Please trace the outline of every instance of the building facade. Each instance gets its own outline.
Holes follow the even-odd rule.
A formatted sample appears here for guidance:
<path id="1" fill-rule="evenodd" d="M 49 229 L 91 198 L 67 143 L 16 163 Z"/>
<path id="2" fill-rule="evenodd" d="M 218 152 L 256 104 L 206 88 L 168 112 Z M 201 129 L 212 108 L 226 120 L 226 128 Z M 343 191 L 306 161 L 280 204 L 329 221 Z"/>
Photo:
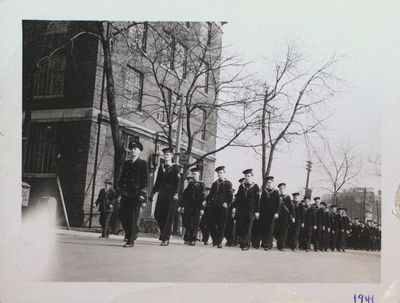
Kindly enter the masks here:
<path id="1" fill-rule="evenodd" d="M 109 37 L 108 46 L 111 53 L 116 107 L 120 129 L 120 137 L 126 156 L 128 141 L 138 140 L 145 146 L 141 157 L 149 162 L 149 188 L 151 189 L 156 174 L 162 148 L 180 143 L 182 155 L 180 159 L 182 165 L 187 165 L 204 156 L 197 164 L 201 169 L 203 179 L 209 186 L 213 180 L 215 159 L 212 152 L 216 147 L 217 119 L 217 84 L 219 80 L 218 62 L 221 56 L 222 31 L 218 23 L 198 22 L 136 22 L 24 21 L 24 89 L 23 94 L 24 123 L 23 180 L 31 185 L 30 202 L 34 203 L 40 196 L 54 196 L 60 200 L 55 177 L 59 178 L 71 226 L 98 226 L 98 218 L 92 206 L 106 178 L 114 178 L 114 150 L 108 111 L 107 86 L 107 76 L 104 70 L 104 52 L 100 37 Z M 148 202 L 142 217 L 151 219 L 155 206 Z M 188 155 L 183 155 L 189 149 Z"/>

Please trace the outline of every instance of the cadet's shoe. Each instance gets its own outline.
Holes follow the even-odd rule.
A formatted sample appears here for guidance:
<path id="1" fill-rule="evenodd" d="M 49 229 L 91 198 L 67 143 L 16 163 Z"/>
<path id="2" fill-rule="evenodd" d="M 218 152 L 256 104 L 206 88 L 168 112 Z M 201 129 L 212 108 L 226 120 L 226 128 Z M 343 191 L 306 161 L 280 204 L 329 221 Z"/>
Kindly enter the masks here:
<path id="1" fill-rule="evenodd" d="M 217 247 L 218 248 L 222 248 L 222 244 L 218 244 Z"/>
<path id="2" fill-rule="evenodd" d="M 294 248 L 290 249 L 294 252 L 295 252 L 295 249 Z"/>
<path id="3" fill-rule="evenodd" d="M 165 240 L 167 241 L 162 241 L 161 246 L 168 246 L 169 244 L 169 240 Z"/>
<path id="4" fill-rule="evenodd" d="M 281 248 L 277 249 L 280 251 L 285 251 L 285 249 Z"/>
<path id="5" fill-rule="evenodd" d="M 265 246 L 264 251 L 270 251 L 271 249 L 266 247 Z"/>
<path id="6" fill-rule="evenodd" d="M 243 247 L 242 248 L 243 251 L 248 251 L 249 249 L 249 247 L 247 246 Z"/>
<path id="7" fill-rule="evenodd" d="M 193 246 L 195 246 L 195 242 L 193 241 L 192 241 L 188 243 L 188 245 Z"/>
<path id="8" fill-rule="evenodd" d="M 189 244 L 189 242 L 188 241 L 184 241 L 184 244 Z"/>
<path id="9" fill-rule="evenodd" d="M 134 243 L 126 243 L 122 246 L 126 248 L 127 248 L 135 246 L 134 245 Z"/>

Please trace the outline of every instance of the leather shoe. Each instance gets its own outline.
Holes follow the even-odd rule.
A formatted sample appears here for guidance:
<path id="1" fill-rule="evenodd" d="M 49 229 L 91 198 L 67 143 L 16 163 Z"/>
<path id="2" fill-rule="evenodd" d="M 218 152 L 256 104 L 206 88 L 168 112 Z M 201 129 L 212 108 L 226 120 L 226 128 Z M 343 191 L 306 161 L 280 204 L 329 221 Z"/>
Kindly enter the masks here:
<path id="1" fill-rule="evenodd" d="M 122 246 L 126 248 L 127 248 L 135 246 L 134 245 L 134 243 L 126 243 Z"/>

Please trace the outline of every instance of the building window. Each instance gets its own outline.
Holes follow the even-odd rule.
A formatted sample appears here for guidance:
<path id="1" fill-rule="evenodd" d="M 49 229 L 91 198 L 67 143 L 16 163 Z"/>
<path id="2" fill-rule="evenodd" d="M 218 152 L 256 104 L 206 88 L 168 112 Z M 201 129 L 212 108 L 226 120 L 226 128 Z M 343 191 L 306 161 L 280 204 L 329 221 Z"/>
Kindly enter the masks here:
<path id="1" fill-rule="evenodd" d="M 66 56 L 63 54 L 58 54 L 52 56 L 41 62 L 41 63 L 35 76 L 34 96 L 36 97 L 51 96 L 55 97 L 59 96 L 63 96 L 64 92 L 64 81 L 66 62 Z"/>
<path id="2" fill-rule="evenodd" d="M 187 72 L 187 47 L 178 41 L 175 45 L 174 50 L 174 63 L 173 65 L 177 73 L 179 78 L 184 79 L 186 78 Z"/>
<path id="3" fill-rule="evenodd" d="M 138 108 L 136 109 L 141 110 L 142 106 L 143 88 L 143 83 L 144 77 L 143 73 L 139 71 L 132 66 L 128 64 L 127 67 L 124 86 L 124 96 L 132 103 L 133 107 Z"/>
<path id="4" fill-rule="evenodd" d="M 31 126 L 29 138 L 27 145 L 27 149 L 26 160 L 24 169 L 24 173 L 37 174 L 51 174 L 55 173 L 55 162 L 57 150 L 57 135 L 59 130 L 56 124 L 38 123 L 32 123 Z"/>
<path id="5" fill-rule="evenodd" d="M 146 51 L 147 44 L 148 26 L 148 22 L 144 22 L 142 23 L 134 23 L 136 24 L 130 26 L 128 30 L 129 39 L 130 39 L 132 43 L 144 52 Z"/>

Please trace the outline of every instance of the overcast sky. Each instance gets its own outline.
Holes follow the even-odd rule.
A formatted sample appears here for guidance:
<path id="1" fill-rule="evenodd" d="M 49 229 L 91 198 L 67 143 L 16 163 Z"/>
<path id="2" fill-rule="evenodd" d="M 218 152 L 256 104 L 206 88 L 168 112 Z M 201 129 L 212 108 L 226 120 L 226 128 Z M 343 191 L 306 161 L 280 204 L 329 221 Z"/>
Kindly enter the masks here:
<path id="1" fill-rule="evenodd" d="M 264 62 L 262 58 L 270 58 L 289 41 L 295 41 L 299 48 L 311 63 L 317 63 L 328 58 L 334 53 L 345 56 L 337 65 L 336 75 L 345 81 L 345 91 L 338 94 L 332 99 L 332 116 L 321 131 L 333 147 L 348 143 L 354 145 L 363 162 L 362 173 L 353 185 L 380 188 L 380 178 L 376 177 L 376 170 L 368 161 L 369 157 L 375 158 L 380 155 L 381 135 L 381 108 L 386 98 L 393 98 L 389 90 L 384 90 L 384 84 L 396 84 L 397 74 L 391 63 L 398 62 L 396 51 L 398 47 L 398 23 L 388 7 L 380 4 L 360 6 L 360 2 L 344 5 L 333 3 L 321 5 L 304 6 L 299 2 L 288 7 L 287 3 L 280 6 L 277 3 L 263 14 L 257 11 L 257 7 L 244 11 L 244 15 L 228 18 L 228 23 L 223 26 L 223 44 L 229 45 L 241 52 L 246 59 L 253 61 L 254 72 Z M 287 182 L 289 192 L 303 190 L 306 178 L 305 163 L 308 159 L 306 146 L 302 141 L 286 146 L 282 152 L 276 154 L 271 174 L 275 176 L 276 182 Z M 228 178 L 237 186 L 237 180 L 242 176 L 241 171 L 247 168 L 254 168 L 257 183 L 261 181 L 261 159 L 248 148 L 231 147 L 217 154 L 217 165 L 226 165 Z M 314 169 L 311 174 L 310 184 L 315 194 L 322 195 L 325 184 L 320 180 L 325 177 L 320 170 Z M 322 148 L 322 141 L 314 140 L 313 144 Z"/>

